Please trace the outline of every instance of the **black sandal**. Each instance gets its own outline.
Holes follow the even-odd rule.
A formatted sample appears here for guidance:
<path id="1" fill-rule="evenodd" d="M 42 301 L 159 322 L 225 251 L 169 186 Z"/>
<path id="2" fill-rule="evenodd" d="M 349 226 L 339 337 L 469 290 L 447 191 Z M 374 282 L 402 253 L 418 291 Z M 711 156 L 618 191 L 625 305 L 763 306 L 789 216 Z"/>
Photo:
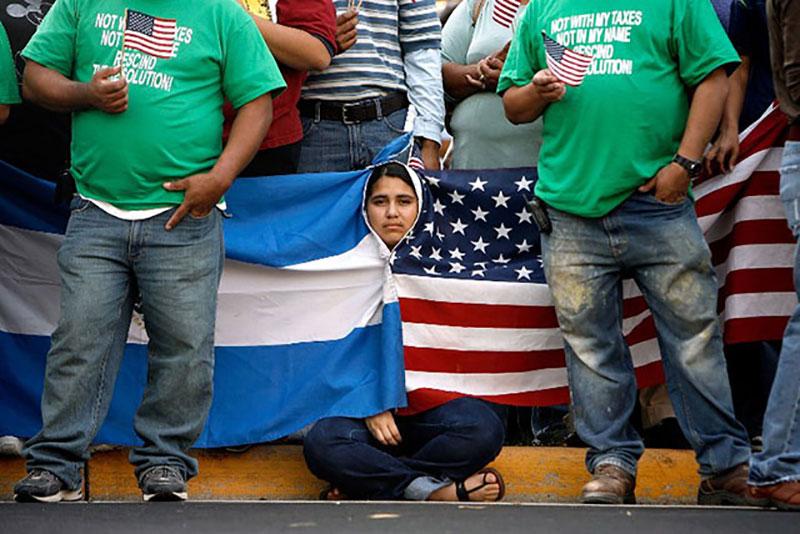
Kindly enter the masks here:
<path id="1" fill-rule="evenodd" d="M 505 496 L 505 486 L 503 478 L 497 470 L 488 466 L 475 474 L 483 474 L 482 483 L 475 487 L 469 490 L 467 490 L 463 481 L 456 482 L 456 494 L 459 501 L 468 502 L 481 502 L 479 501 L 473 501 L 469 498 L 470 494 L 483 488 L 490 484 L 497 483 L 499 486 L 499 491 L 495 502 L 499 501 Z M 496 477 L 496 482 L 487 482 L 486 476 L 491 473 Z"/>

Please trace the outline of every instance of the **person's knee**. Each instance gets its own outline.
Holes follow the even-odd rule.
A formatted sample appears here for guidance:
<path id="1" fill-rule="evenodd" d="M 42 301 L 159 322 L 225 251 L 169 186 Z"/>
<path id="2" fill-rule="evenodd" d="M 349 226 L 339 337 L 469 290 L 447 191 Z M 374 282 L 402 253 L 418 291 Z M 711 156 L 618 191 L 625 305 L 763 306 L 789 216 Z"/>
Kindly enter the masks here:
<path id="1" fill-rule="evenodd" d="M 502 449 L 505 438 L 505 426 L 504 421 L 500 418 L 496 412 L 489 407 L 485 407 L 481 412 L 480 429 L 476 445 L 476 454 L 479 452 L 483 458 L 486 458 L 486 463 L 495 459 Z"/>
<path id="2" fill-rule="evenodd" d="M 304 438 L 303 445 L 303 453 L 307 464 L 312 473 L 318 476 L 329 471 L 331 467 L 341 462 L 346 454 L 342 447 L 356 440 L 358 436 L 354 436 L 355 426 L 346 418 L 335 417 L 322 419 L 315 423 Z M 367 432 L 366 427 L 363 432 Z"/>
<path id="3" fill-rule="evenodd" d="M 492 460 L 499 454 L 505 439 L 505 423 L 500 414 L 487 403 L 480 400 L 469 398 L 462 398 L 450 402 L 454 403 L 453 407 L 458 414 L 457 421 L 458 431 L 467 437 L 470 445 L 465 452 L 471 457 L 474 462 L 484 465 Z"/>

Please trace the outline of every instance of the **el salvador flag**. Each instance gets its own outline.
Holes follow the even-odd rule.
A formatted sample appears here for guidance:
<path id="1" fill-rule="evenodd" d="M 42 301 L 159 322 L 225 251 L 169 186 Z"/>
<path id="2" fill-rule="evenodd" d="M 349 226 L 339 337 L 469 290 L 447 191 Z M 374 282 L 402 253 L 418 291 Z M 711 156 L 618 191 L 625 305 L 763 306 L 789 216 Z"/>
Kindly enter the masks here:
<path id="1" fill-rule="evenodd" d="M 267 441 L 286 436 L 325 416 L 363 417 L 406 405 L 400 315 L 385 251 L 367 227 L 362 211 L 364 190 L 371 170 L 354 172 L 239 179 L 225 196 L 231 217 L 223 223 L 227 259 L 219 290 L 213 406 L 197 447 L 214 447 Z M 32 436 L 42 427 L 39 407 L 50 335 L 58 322 L 60 291 L 56 254 L 67 224 L 68 209 L 52 205 L 53 186 L 0 161 L 0 435 Z M 139 443 L 132 422 L 147 379 L 147 338 L 141 317 L 135 316 L 108 416 L 95 442 L 128 445 Z M 385 162 L 408 148 L 409 135 L 392 142 L 375 160 Z"/>

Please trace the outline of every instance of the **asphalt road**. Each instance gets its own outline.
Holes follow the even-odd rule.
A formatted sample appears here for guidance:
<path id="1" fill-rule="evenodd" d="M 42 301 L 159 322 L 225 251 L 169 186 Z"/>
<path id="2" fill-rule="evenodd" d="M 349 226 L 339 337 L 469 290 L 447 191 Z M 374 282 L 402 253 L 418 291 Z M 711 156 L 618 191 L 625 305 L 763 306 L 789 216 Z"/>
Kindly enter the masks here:
<path id="1" fill-rule="evenodd" d="M 782 512 L 743 508 L 710 508 L 688 507 L 554 505 L 532 504 L 502 504 L 483 506 L 429 503 L 374 503 L 262 502 L 191 502 L 187 503 L 80 503 L 48 505 L 0 503 L 0 534 L 30 533 L 56 534 L 78 532 L 83 534 L 178 533 L 330 532 L 433 533 L 471 533 L 494 534 L 513 532 L 569 533 L 578 532 L 626 534 L 631 533 L 661 534 L 740 533 L 768 533 L 785 534 L 800 533 L 800 513 Z"/>

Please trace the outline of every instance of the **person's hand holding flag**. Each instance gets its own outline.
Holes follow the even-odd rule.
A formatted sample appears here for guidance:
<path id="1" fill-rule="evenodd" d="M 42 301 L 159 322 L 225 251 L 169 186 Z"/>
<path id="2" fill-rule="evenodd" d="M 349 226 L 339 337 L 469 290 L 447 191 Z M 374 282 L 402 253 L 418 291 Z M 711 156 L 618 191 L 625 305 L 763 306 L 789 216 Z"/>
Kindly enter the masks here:
<path id="1" fill-rule="evenodd" d="M 557 102 L 562 99 L 566 92 L 566 85 L 561 81 L 548 69 L 544 69 L 537 72 L 534 76 L 531 82 L 532 86 L 542 99 L 549 103 Z"/>

